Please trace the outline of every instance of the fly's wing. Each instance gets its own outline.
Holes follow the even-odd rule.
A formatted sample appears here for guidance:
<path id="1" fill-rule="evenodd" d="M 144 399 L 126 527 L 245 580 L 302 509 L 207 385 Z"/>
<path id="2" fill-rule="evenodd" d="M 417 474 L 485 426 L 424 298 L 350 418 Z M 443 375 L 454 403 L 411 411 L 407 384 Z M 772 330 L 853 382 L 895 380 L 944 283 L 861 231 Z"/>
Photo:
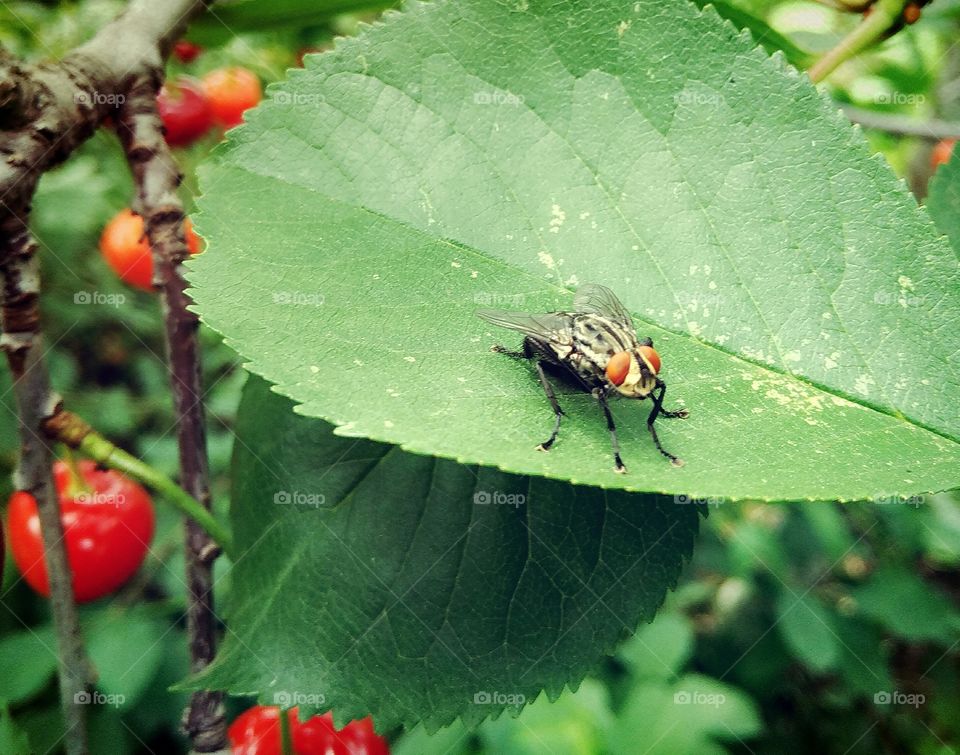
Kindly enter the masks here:
<path id="1" fill-rule="evenodd" d="M 561 313 L 535 314 L 502 310 L 481 309 L 476 311 L 477 316 L 493 325 L 521 332 L 526 335 L 547 343 L 558 343 L 562 340 L 563 334 L 569 331 L 569 315 Z"/>
<path id="2" fill-rule="evenodd" d="M 595 314 L 606 318 L 622 326 L 634 335 L 636 331 L 630 315 L 614 293 L 607 287 L 597 284 L 583 284 L 576 293 L 574 301 L 574 311 L 578 313 Z"/>

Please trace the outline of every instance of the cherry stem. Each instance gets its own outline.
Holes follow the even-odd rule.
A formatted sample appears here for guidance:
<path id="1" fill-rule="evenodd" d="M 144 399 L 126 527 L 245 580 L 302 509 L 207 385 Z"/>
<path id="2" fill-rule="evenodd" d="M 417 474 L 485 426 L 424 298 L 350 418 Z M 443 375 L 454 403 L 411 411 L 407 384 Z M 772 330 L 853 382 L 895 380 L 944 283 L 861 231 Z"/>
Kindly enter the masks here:
<path id="1" fill-rule="evenodd" d="M 152 488 L 183 514 L 197 522 L 203 529 L 220 547 L 227 556 L 234 560 L 232 535 L 222 522 L 217 520 L 210 511 L 171 479 L 158 470 L 119 448 L 98 434 L 90 433 L 83 440 L 78 449 L 97 462 L 118 470 Z"/>
<path id="2" fill-rule="evenodd" d="M 846 36 L 833 48 L 824 55 L 809 69 L 808 74 L 813 83 L 820 83 L 841 64 L 882 39 L 885 33 L 890 30 L 902 15 L 908 0 L 878 0 L 871 8 L 870 13 Z"/>
<path id="3" fill-rule="evenodd" d="M 282 755 L 294 755 L 292 739 L 292 733 L 290 721 L 290 713 L 293 712 L 281 708 L 279 718 L 281 741 L 281 749 Z"/>
<path id="4" fill-rule="evenodd" d="M 79 469 L 76 459 L 69 446 L 63 445 L 62 450 L 61 459 L 67 467 L 68 473 L 68 483 L 64 491 L 69 497 L 76 497 L 82 494 L 91 494 L 94 492 L 92 488 L 83 477 Z"/>
<path id="5" fill-rule="evenodd" d="M 62 408 L 46 421 L 44 428 L 49 435 L 84 454 L 98 463 L 117 470 L 155 490 L 161 497 L 199 525 L 232 560 L 233 544 L 232 535 L 227 527 L 215 518 L 211 512 L 185 490 L 160 471 L 118 447 L 98 433 L 80 417 Z"/>

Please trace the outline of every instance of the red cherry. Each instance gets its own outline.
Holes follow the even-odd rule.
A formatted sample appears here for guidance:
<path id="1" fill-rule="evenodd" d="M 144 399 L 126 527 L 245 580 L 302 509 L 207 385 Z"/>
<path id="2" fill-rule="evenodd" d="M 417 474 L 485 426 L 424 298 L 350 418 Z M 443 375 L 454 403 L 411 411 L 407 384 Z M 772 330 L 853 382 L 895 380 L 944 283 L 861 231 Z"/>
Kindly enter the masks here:
<path id="1" fill-rule="evenodd" d="M 935 145 L 931 154 L 931 166 L 935 171 L 939 165 L 947 163 L 951 157 L 953 148 L 956 142 L 954 139 L 942 139 Z"/>
<path id="2" fill-rule="evenodd" d="M 353 721 L 339 731 L 334 728 L 332 714 L 328 712 L 321 716 L 315 716 L 293 728 L 292 735 L 294 751 L 307 755 L 389 755 L 389 747 L 385 739 L 376 734 L 371 717 Z"/>
<path id="3" fill-rule="evenodd" d="M 180 40 L 174 44 L 173 52 L 174 56 L 181 62 L 185 64 L 189 63 L 196 59 L 202 51 L 204 49 L 196 44 L 186 40 Z"/>
<path id="4" fill-rule="evenodd" d="M 128 209 L 124 209 L 113 218 L 104 229 L 100 239 L 100 249 L 106 261 L 119 277 L 126 283 L 148 291 L 154 291 L 152 283 L 153 265 L 151 249 L 145 234 L 143 218 Z M 184 219 L 184 229 L 186 242 L 191 255 L 200 252 L 200 240 L 193 231 L 189 218 Z"/>
<path id="5" fill-rule="evenodd" d="M 181 77 L 174 81 L 168 81 L 162 86 L 157 99 L 157 108 L 163 124 L 167 143 L 172 146 L 187 146 L 204 135 L 212 124 L 212 114 L 210 106 L 202 87 L 196 82 L 186 77 Z"/>
<path id="6" fill-rule="evenodd" d="M 202 78 L 202 85 L 215 120 L 227 129 L 241 123 L 244 111 L 260 102 L 262 95 L 261 85 L 257 76 L 250 70 L 240 67 L 229 67 L 212 71 Z"/>
<path id="7" fill-rule="evenodd" d="M 298 755 L 389 755 L 388 742 L 374 732 L 371 718 L 354 721 L 338 731 L 334 728 L 331 713 L 312 717 L 303 723 L 299 722 L 295 708 L 287 711 L 294 752 Z M 233 749 L 233 755 L 281 755 L 281 736 L 279 722 L 280 709 L 273 706 L 254 706 L 237 717 L 228 729 L 228 737 Z"/>
<path id="8" fill-rule="evenodd" d="M 651 346 L 639 346 L 638 349 L 641 354 L 645 357 L 652 367 L 655 374 L 659 373 L 661 365 L 661 361 L 658 353 Z"/>
<path id="9" fill-rule="evenodd" d="M 53 469 L 55 485 L 58 493 L 65 541 L 75 597 L 78 602 L 92 601 L 114 591 L 125 583 L 140 568 L 154 534 L 154 512 L 150 497 L 146 490 L 134 481 L 113 470 L 100 470 L 93 461 L 83 460 L 76 465 L 86 490 L 77 490 L 70 468 L 62 462 L 56 462 Z M 8 503 L 7 521 L 12 557 L 25 580 L 37 593 L 49 597 L 49 588 L 37 504 L 31 493 L 16 491 Z"/>

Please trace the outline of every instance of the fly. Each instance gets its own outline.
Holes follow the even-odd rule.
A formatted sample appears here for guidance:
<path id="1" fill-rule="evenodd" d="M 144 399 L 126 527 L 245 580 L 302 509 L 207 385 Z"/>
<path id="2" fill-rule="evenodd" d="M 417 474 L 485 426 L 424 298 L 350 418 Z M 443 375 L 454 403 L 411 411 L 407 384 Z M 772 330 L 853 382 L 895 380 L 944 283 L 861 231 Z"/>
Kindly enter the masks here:
<path id="1" fill-rule="evenodd" d="M 491 350 L 516 358 L 533 361 L 543 388 L 555 416 L 554 427 L 548 439 L 536 447 L 547 452 L 557 440 L 563 413 L 546 372 L 556 373 L 595 398 L 603 411 L 611 437 L 616 473 L 626 473 L 626 468 L 621 459 L 615 424 L 607 401 L 608 397 L 617 395 L 641 400 L 649 397 L 654 405 L 647 419 L 647 427 L 659 452 L 677 466 L 682 466 L 683 461 L 663 448 L 653 424 L 658 417 L 685 418 L 690 414 L 685 408 L 673 411 L 663 408 L 666 385 L 658 376 L 661 362 L 650 338 L 638 339 L 629 313 L 611 290 L 598 284 L 585 284 L 576 293 L 572 311 L 536 314 L 498 310 L 478 310 L 475 314 L 492 324 L 521 332 L 524 336 L 522 351 L 511 351 L 500 345 L 493 346 Z"/>

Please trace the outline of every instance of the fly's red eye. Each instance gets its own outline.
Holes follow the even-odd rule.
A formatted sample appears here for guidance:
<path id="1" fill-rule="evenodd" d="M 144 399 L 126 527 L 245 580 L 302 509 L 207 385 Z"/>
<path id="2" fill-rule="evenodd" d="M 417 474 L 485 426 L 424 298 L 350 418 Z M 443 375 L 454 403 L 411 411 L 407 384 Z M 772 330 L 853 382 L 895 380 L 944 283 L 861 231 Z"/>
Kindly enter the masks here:
<path id="1" fill-rule="evenodd" d="M 641 354 L 645 357 L 652 367 L 655 374 L 659 373 L 661 365 L 661 361 L 659 355 L 652 347 L 646 346 L 641 346 L 637 348 Z"/>
<path id="2" fill-rule="evenodd" d="M 618 386 L 623 383 L 629 372 L 631 361 L 630 354 L 625 351 L 614 354 L 609 361 L 606 367 L 606 376 L 611 383 Z"/>

